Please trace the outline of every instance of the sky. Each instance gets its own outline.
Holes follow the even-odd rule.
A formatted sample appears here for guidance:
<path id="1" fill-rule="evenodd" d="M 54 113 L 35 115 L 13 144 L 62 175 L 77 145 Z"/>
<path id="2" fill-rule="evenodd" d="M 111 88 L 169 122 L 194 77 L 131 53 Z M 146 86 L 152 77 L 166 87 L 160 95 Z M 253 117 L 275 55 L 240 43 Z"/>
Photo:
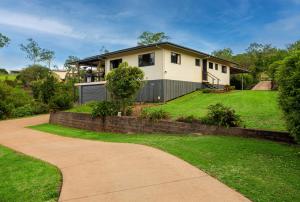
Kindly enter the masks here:
<path id="1" fill-rule="evenodd" d="M 55 51 L 55 58 L 54 63 L 61 68 L 65 60 L 70 54 L 82 58 L 99 54 L 103 45 L 110 51 L 131 47 L 137 45 L 137 38 L 143 31 L 164 32 L 170 37 L 170 41 L 178 44 L 209 53 L 215 50 L 230 47 L 235 54 L 243 52 L 251 42 L 270 43 L 279 48 L 284 48 L 288 44 L 300 39 L 300 0 L 180 0 L 83 0 L 0 0 L 0 32 L 11 39 L 10 45 L 0 49 L 0 68 L 13 69 L 20 69 L 32 63 L 20 49 L 20 43 L 26 43 L 27 38 L 33 38 L 43 48 Z"/>

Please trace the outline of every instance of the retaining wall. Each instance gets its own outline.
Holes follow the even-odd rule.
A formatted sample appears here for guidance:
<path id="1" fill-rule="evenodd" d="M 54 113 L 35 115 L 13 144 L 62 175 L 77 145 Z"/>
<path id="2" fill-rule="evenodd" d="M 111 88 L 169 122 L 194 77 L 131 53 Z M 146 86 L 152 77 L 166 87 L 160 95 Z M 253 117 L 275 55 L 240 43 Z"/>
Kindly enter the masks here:
<path id="1" fill-rule="evenodd" d="M 253 129 L 239 128 L 228 128 L 197 123 L 187 123 L 168 120 L 153 121 L 137 118 L 139 117 L 116 117 L 118 116 L 110 117 L 106 117 L 105 121 L 100 118 L 92 118 L 90 114 L 66 112 L 53 112 L 50 116 L 50 123 L 82 129 L 84 129 L 101 132 L 131 133 L 157 133 L 176 134 L 213 135 L 226 135 L 244 137 L 264 139 L 280 142 L 295 143 L 294 138 L 290 136 L 288 132 L 273 131 Z"/>

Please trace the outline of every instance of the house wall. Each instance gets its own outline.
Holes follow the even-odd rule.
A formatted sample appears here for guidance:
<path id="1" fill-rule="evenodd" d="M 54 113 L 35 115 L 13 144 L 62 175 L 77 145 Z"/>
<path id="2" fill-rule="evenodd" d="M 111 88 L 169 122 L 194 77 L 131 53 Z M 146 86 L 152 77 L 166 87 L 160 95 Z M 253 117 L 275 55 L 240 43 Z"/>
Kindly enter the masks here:
<path id="1" fill-rule="evenodd" d="M 220 83 L 218 84 L 225 85 L 230 85 L 230 68 L 227 66 L 226 65 L 227 71 L 227 73 L 222 73 L 222 64 L 220 63 L 215 62 L 210 60 L 208 60 L 207 64 L 207 68 L 208 72 L 220 79 Z M 209 66 L 209 62 L 212 62 L 213 64 L 213 69 L 210 69 Z M 211 77 L 208 76 L 208 82 L 212 83 L 213 82 Z M 218 64 L 218 70 L 215 69 L 215 64 Z M 216 84 L 217 81 L 215 80 L 214 84 Z"/>
<path id="2" fill-rule="evenodd" d="M 195 64 L 195 60 L 197 57 L 186 54 L 180 52 L 164 49 L 164 79 L 193 82 L 202 82 L 202 64 L 200 66 L 196 66 Z M 181 54 L 181 64 L 177 64 L 171 63 L 171 52 L 173 52 Z M 200 63 L 203 63 L 201 59 Z"/>
<path id="3" fill-rule="evenodd" d="M 110 61 L 116 59 L 120 59 L 121 57 L 123 62 L 127 61 L 130 66 L 134 66 L 138 67 L 138 56 L 143 54 L 155 52 L 155 64 L 151 66 L 139 67 L 144 71 L 145 77 L 144 75 L 145 80 L 154 80 L 163 79 L 163 50 L 161 49 L 155 49 L 149 51 L 141 52 L 133 54 L 128 54 L 117 57 L 111 57 L 106 59 L 105 63 L 106 73 L 107 73 L 111 70 L 110 67 Z"/>

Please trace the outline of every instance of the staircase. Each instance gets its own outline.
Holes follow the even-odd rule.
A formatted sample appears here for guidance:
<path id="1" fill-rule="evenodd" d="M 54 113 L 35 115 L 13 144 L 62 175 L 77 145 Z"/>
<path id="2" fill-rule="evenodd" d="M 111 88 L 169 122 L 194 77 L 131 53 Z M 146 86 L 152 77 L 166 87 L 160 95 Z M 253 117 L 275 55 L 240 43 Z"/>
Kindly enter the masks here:
<path id="1" fill-rule="evenodd" d="M 203 80 L 202 82 L 204 90 L 205 89 L 219 89 L 219 85 L 220 79 L 214 75 L 208 72 L 207 73 L 207 77 L 210 77 L 212 81 L 212 83 Z"/>

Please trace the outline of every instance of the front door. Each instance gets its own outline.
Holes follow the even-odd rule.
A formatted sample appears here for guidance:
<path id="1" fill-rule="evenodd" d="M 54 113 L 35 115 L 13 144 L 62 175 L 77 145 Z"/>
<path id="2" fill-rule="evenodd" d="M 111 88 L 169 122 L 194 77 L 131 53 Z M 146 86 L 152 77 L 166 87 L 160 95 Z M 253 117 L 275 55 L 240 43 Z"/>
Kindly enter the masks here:
<path id="1" fill-rule="evenodd" d="M 205 59 L 203 59 L 203 64 L 202 77 L 202 81 L 207 81 L 207 60 Z"/>

